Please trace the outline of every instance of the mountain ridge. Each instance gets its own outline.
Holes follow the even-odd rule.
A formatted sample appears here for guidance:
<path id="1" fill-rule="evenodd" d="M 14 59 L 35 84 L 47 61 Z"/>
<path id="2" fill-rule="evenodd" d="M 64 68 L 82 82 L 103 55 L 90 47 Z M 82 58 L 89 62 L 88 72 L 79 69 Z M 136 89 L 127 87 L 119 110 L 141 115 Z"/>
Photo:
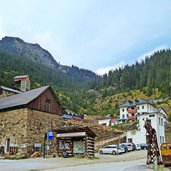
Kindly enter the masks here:
<path id="1" fill-rule="evenodd" d="M 12 37 L 6 36 L 0 40 L 0 49 L 3 50 L 13 53 L 22 57 L 28 58 L 32 60 L 35 63 L 43 64 L 52 69 L 58 70 L 60 72 L 65 74 L 69 77 L 73 78 L 75 81 L 82 82 L 94 80 L 99 78 L 100 77 L 93 72 L 89 70 L 85 69 L 80 69 L 80 68 L 73 65 L 71 67 L 64 65 L 60 65 L 49 52 L 49 51 L 44 49 L 38 44 L 28 43 L 21 39 L 17 37 Z"/>

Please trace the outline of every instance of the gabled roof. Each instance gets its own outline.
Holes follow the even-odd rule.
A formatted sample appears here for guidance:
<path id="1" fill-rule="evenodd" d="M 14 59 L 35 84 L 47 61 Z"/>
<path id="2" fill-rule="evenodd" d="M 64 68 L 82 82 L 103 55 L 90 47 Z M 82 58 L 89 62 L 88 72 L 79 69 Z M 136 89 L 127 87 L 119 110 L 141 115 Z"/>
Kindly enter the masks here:
<path id="1" fill-rule="evenodd" d="M 0 99 L 0 110 L 7 109 L 19 106 L 22 106 L 27 104 L 38 97 L 40 95 L 51 86 L 45 86 L 40 88 L 39 88 L 28 91 L 15 95 Z"/>
<path id="2" fill-rule="evenodd" d="M 23 75 L 19 76 L 15 76 L 14 79 L 27 78 L 29 76 L 27 75 Z"/>
<path id="3" fill-rule="evenodd" d="M 133 101 L 129 101 L 124 103 L 119 106 L 122 107 L 132 107 L 138 105 L 145 104 L 149 104 L 154 105 L 154 102 L 153 101 L 140 99 L 137 99 Z"/>
<path id="4" fill-rule="evenodd" d="M 0 86 L 0 90 L 1 89 L 11 92 L 18 93 L 16 94 L 22 93 L 22 92 L 14 89 L 2 86 Z"/>
<path id="5" fill-rule="evenodd" d="M 54 130 L 57 134 L 66 133 L 82 132 L 85 132 L 92 137 L 96 137 L 96 134 L 87 126 L 74 126 L 72 127 L 67 128 L 65 127 L 58 128 Z"/>

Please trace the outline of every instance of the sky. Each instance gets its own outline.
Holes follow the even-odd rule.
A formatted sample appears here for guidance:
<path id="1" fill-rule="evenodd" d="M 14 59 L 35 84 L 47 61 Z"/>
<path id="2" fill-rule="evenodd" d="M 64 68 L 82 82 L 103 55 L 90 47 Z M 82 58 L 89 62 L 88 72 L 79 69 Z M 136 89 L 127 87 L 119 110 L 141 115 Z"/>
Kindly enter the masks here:
<path id="1" fill-rule="evenodd" d="M 171 47 L 171 0 L 0 0 L 0 39 L 5 36 L 10 36 L 22 38 L 25 42 L 38 43 L 43 48 L 49 51 L 59 64 L 71 66 L 72 65 L 91 70 L 100 75 L 105 73 L 118 67 L 121 67 L 127 64 L 131 65 L 137 61 L 141 61 L 144 57 L 152 54 L 156 51 L 163 49 L 167 49 Z"/>

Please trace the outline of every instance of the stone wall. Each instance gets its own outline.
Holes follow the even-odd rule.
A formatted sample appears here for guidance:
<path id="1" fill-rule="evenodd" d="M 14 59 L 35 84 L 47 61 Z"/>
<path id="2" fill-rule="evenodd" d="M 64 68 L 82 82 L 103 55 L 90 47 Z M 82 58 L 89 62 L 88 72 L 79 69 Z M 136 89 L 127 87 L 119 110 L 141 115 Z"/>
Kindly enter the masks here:
<path id="1" fill-rule="evenodd" d="M 6 140 L 9 139 L 10 139 L 10 144 L 15 146 L 19 146 L 20 144 L 27 143 L 27 109 L 20 109 L 16 110 L 13 110 L 4 112 L 0 112 L 0 144 L 2 145 L 6 145 Z"/>
<path id="2" fill-rule="evenodd" d="M 43 152 L 44 138 L 45 133 L 49 131 L 47 130 L 52 130 L 57 128 L 61 126 L 63 121 L 62 122 L 62 118 L 59 116 L 54 114 L 50 114 L 45 112 L 35 111 L 37 110 L 32 110 L 28 109 L 27 112 L 28 110 L 27 130 L 28 140 L 28 152 L 30 153 L 34 150 L 36 149 L 34 147 L 36 142 L 36 144 L 41 144 L 41 148 L 38 149 L 42 152 Z M 56 151 L 56 138 L 52 139 L 54 140 L 48 140 L 48 144 L 50 148 L 50 151 L 48 152 L 52 153 Z M 47 140 L 46 143 L 47 145 Z"/>
<path id="3" fill-rule="evenodd" d="M 38 111 L 24 108 L 26 109 L 20 109 L 2 112 L 0 112 L 0 145 L 2 145 L 6 146 L 6 143 L 7 139 L 10 139 L 10 144 L 13 146 L 18 146 L 19 150 L 26 150 L 29 154 L 33 153 L 34 150 L 35 152 L 35 144 L 41 144 L 41 148 L 39 149 L 42 153 L 43 151 L 44 137 L 45 132 L 60 127 L 62 123 L 62 121 L 61 117 L 56 115 Z M 54 140 L 49 140 L 50 152 L 55 152 L 56 148 L 56 140 L 54 137 Z M 6 152 L 6 147 L 5 150 Z"/>

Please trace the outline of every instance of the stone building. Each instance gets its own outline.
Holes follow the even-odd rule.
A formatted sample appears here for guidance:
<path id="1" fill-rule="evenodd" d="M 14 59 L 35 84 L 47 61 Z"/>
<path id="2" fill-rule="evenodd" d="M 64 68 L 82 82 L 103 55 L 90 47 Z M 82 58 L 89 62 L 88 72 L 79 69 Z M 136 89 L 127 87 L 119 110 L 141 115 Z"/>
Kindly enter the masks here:
<path id="1" fill-rule="evenodd" d="M 14 95 L 21 93 L 22 92 L 14 89 L 2 86 L 0 86 L 0 99 L 3 98 Z"/>
<path id="2" fill-rule="evenodd" d="M 40 88 L 39 88 L 28 91 L 18 94 L 4 98 L 0 99 L 0 146 L 4 148 L 5 153 L 8 152 L 15 153 L 16 148 L 19 150 L 24 150 L 31 154 L 35 150 L 43 151 L 45 134 L 50 130 L 57 128 L 61 125 L 62 120 L 60 116 L 63 115 L 64 111 L 59 101 L 55 95 L 51 87 L 49 86 L 45 86 Z M 48 149 L 50 146 L 50 150 L 53 151 L 55 150 L 55 140 L 51 140 L 48 144 Z"/>

